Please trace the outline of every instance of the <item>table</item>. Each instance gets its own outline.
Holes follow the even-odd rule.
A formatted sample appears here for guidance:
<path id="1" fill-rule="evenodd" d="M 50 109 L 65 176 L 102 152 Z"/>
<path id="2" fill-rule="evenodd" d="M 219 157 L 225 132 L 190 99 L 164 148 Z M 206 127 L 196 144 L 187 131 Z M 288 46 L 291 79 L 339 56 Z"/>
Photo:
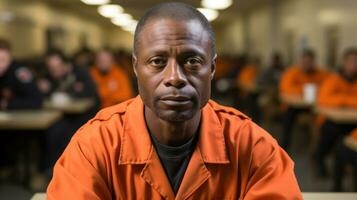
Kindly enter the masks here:
<path id="1" fill-rule="evenodd" d="M 319 193 L 311 192 L 305 192 L 307 193 L 303 193 L 303 196 L 304 200 L 356 200 L 357 198 L 357 193 L 335 193 L 325 192 Z"/>
<path id="2" fill-rule="evenodd" d="M 357 193 L 331 193 L 327 192 L 321 193 L 315 193 L 305 192 L 307 193 L 302 193 L 304 200 L 345 200 L 356 200 L 357 198 Z M 33 200 L 45 200 L 46 198 L 46 194 L 44 193 L 37 193 L 30 199 Z"/>
<path id="3" fill-rule="evenodd" d="M 314 104 L 314 102 L 309 102 L 305 100 L 301 97 L 300 96 L 286 95 L 282 95 L 281 97 L 280 95 L 280 100 L 284 103 L 288 104 L 288 105 L 293 107 L 296 108 L 309 108 L 313 106 Z"/>
<path id="4" fill-rule="evenodd" d="M 62 113 L 58 111 L 40 110 L 16 110 L 12 111 L 0 111 L 0 129 L 3 136 L 7 135 L 8 131 L 12 131 L 10 135 L 11 135 L 15 132 L 21 132 L 20 136 L 24 137 L 20 140 L 23 144 L 22 143 L 23 147 L 21 151 L 20 151 L 23 156 L 25 166 L 24 181 L 26 187 L 30 178 L 30 154 L 31 152 L 29 148 L 29 137 L 33 137 L 34 132 L 38 132 L 45 131 L 62 117 Z"/>
<path id="5" fill-rule="evenodd" d="M 91 98 L 84 98 L 82 99 L 71 99 L 67 102 L 69 103 L 58 104 L 56 104 L 52 101 L 50 100 L 45 100 L 44 104 L 44 108 L 50 110 L 55 110 L 64 112 L 66 114 L 79 114 L 83 113 L 87 111 L 95 105 L 95 100 Z"/>
<path id="6" fill-rule="evenodd" d="M 40 110 L 17 110 L 15 111 L 0 111 L 0 130 L 43 130 L 48 128 L 62 117 L 62 113 L 58 111 Z"/>
<path id="7" fill-rule="evenodd" d="M 337 123 L 347 124 L 352 123 L 357 123 L 357 109 L 345 108 L 333 108 L 321 107 L 317 107 L 315 110 L 317 113 L 327 117 L 329 119 Z"/>

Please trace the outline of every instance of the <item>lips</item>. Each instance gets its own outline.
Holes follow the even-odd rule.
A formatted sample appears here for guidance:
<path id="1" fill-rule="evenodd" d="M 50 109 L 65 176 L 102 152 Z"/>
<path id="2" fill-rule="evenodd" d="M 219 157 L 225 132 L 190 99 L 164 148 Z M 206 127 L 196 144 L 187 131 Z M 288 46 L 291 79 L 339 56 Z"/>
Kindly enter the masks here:
<path id="1" fill-rule="evenodd" d="M 188 105 L 193 102 L 191 100 L 191 98 L 186 96 L 165 96 L 161 98 L 160 97 L 160 101 L 164 104 L 168 106 L 173 106 L 175 107 Z"/>
<path id="2" fill-rule="evenodd" d="M 160 99 L 166 101 L 166 100 L 173 101 L 187 101 L 191 100 L 191 98 L 186 96 L 165 96 Z"/>

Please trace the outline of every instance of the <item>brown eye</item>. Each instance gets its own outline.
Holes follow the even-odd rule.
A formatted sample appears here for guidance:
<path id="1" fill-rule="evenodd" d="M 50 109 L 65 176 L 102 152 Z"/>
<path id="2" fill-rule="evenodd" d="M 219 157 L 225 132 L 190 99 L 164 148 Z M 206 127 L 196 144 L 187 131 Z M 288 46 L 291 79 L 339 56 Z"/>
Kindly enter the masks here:
<path id="1" fill-rule="evenodd" d="M 166 59 L 157 57 L 152 59 L 149 61 L 149 64 L 153 66 L 154 67 L 155 67 L 159 68 L 167 66 L 166 65 L 166 61 L 167 63 Z"/>
<path id="2" fill-rule="evenodd" d="M 200 60 L 198 58 L 192 57 L 187 59 L 186 60 L 186 64 L 189 65 L 196 65 L 201 64 Z"/>

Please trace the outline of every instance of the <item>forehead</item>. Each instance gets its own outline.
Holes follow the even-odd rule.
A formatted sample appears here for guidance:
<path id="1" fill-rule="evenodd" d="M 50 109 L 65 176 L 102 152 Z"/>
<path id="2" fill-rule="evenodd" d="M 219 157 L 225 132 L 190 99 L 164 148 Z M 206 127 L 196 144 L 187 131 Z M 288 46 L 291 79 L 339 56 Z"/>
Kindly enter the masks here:
<path id="1" fill-rule="evenodd" d="M 164 50 L 167 49 L 167 50 L 173 47 L 179 47 L 196 48 L 201 49 L 207 53 L 209 48 L 211 47 L 211 43 L 208 31 L 206 30 L 198 20 L 186 20 L 188 21 L 169 19 L 152 19 L 146 23 L 138 37 L 138 42 L 139 46 L 138 51 L 141 52 L 152 51 L 158 49 Z"/>

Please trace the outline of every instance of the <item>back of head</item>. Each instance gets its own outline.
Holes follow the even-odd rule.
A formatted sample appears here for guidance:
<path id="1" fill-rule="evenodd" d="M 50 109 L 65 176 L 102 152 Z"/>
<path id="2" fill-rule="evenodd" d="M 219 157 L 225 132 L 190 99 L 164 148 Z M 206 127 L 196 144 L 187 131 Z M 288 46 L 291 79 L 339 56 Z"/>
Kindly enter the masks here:
<path id="1" fill-rule="evenodd" d="M 149 9 L 139 21 L 135 31 L 134 38 L 134 53 L 136 53 L 139 46 L 139 40 L 140 34 L 147 23 L 152 20 L 157 19 L 170 19 L 174 20 L 181 21 L 197 20 L 208 33 L 211 41 L 212 51 L 213 55 L 215 55 L 215 44 L 214 33 L 210 24 L 203 14 L 201 14 L 198 10 L 191 6 L 183 3 L 173 2 L 167 3 L 162 3 L 155 6 Z"/>

